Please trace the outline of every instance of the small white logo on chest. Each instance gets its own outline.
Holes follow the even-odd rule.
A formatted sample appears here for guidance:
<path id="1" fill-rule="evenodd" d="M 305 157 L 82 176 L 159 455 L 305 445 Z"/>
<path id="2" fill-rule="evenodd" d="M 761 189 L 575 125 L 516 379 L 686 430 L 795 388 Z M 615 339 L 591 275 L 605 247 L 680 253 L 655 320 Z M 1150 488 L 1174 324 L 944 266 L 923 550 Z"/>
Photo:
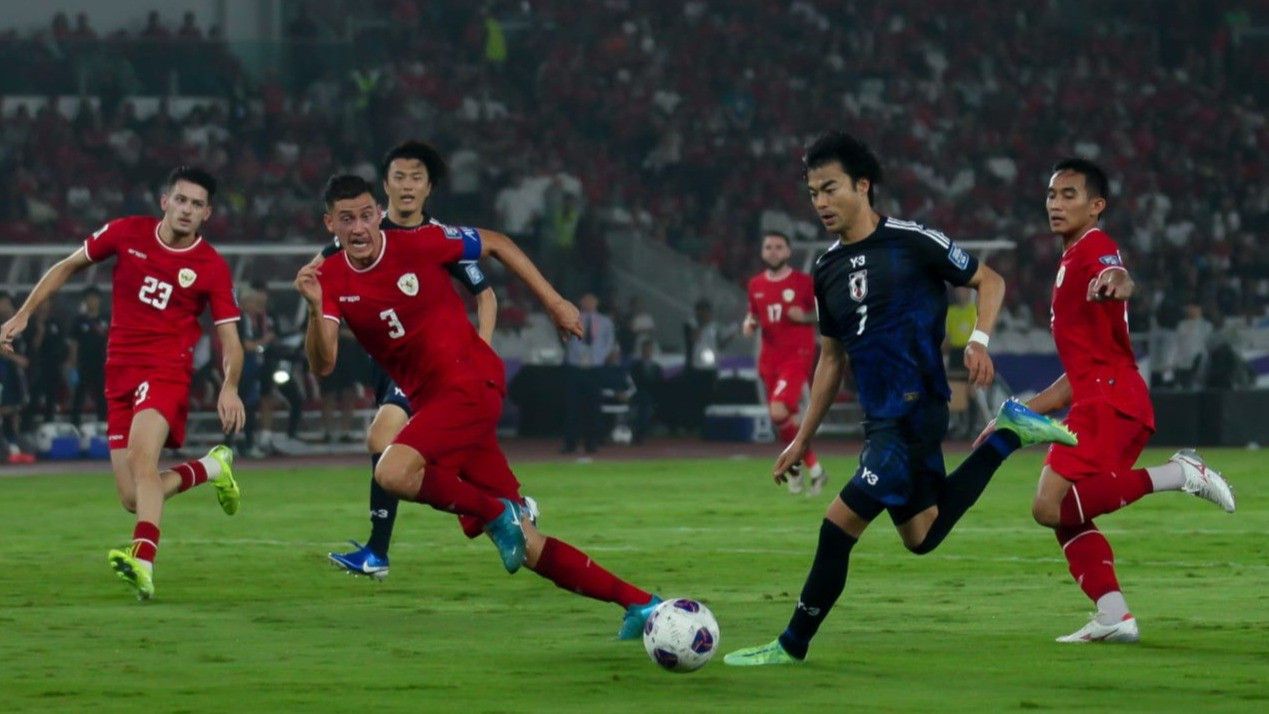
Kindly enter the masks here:
<path id="1" fill-rule="evenodd" d="M 1061 287 L 1063 283 L 1066 271 L 1066 265 L 1061 265 L 1057 273 L 1056 280 L 1056 287 Z"/>
<path id="2" fill-rule="evenodd" d="M 405 294 L 412 297 L 417 295 L 419 288 L 418 277 L 413 273 L 406 273 L 399 278 L 397 284 L 398 288 Z"/>
<path id="3" fill-rule="evenodd" d="M 339 296 L 339 302 L 350 302 L 348 303 L 357 302 L 360 300 L 360 296 L 353 295 L 351 296 Z"/>
<path id="4" fill-rule="evenodd" d="M 147 259 L 147 255 L 144 253 L 131 248 L 128 249 L 128 253 L 140 259 Z"/>
<path id="5" fill-rule="evenodd" d="M 786 302 L 792 302 L 795 295 L 794 290 L 790 289 L 784 289 L 782 292 L 782 299 Z"/>
<path id="6" fill-rule="evenodd" d="M 182 268 L 178 273 L 178 283 L 183 288 L 189 288 L 195 281 L 197 277 L 196 273 L 192 270 L 187 268 Z"/>

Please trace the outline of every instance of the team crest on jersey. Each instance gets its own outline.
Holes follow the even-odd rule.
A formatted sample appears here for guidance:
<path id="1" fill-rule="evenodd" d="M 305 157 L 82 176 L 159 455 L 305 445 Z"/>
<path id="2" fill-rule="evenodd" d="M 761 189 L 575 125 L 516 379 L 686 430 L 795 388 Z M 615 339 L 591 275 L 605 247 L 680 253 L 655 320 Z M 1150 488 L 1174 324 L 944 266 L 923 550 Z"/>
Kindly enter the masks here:
<path id="1" fill-rule="evenodd" d="M 849 279 L 850 297 L 857 302 L 862 302 L 868 294 L 867 273 L 867 269 L 849 274 Z"/>
<path id="2" fill-rule="evenodd" d="M 419 288 L 418 277 L 413 273 L 406 273 L 401 276 L 397 283 L 398 288 L 405 294 L 412 297 L 417 295 Z"/>
<path id="3" fill-rule="evenodd" d="M 782 291 L 781 295 L 782 299 L 786 302 L 792 302 L 795 296 L 794 290 L 786 288 Z"/>
<path id="4" fill-rule="evenodd" d="M 1057 273 L 1056 280 L 1056 287 L 1061 287 L 1063 283 L 1065 275 L 1066 269 L 1066 265 L 1062 265 Z"/>
<path id="5" fill-rule="evenodd" d="M 195 271 L 187 268 L 182 268 L 178 273 L 178 282 L 181 288 L 189 288 L 195 281 L 197 277 Z"/>

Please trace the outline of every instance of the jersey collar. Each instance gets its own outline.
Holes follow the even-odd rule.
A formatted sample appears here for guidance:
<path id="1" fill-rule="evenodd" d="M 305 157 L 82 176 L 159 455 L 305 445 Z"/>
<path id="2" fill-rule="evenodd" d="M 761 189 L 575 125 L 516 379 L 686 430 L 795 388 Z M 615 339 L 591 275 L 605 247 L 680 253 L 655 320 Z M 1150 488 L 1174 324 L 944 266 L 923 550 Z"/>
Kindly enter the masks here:
<path id="1" fill-rule="evenodd" d="M 381 229 L 381 249 L 379 254 L 371 264 L 365 268 L 359 268 L 353 264 L 349 256 L 346 248 L 342 251 L 346 262 L 350 269 L 356 273 L 366 273 L 372 270 L 382 261 L 387 249 L 388 233 Z"/>
<path id="2" fill-rule="evenodd" d="M 190 251 L 197 247 L 201 242 L 202 238 L 201 234 L 196 234 L 195 242 L 184 248 L 176 248 L 169 245 L 163 241 L 159 232 L 162 220 L 155 224 L 154 232 L 154 236 L 158 244 L 166 250 L 175 253 L 185 253 Z"/>

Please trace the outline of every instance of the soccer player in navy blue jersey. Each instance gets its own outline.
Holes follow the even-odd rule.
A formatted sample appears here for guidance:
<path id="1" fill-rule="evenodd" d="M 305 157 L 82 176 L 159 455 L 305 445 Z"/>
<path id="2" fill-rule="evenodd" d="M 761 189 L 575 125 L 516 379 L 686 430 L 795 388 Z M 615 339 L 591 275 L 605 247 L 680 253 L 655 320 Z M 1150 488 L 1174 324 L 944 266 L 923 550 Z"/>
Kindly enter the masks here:
<path id="1" fill-rule="evenodd" d="M 974 503 L 1006 456 L 1022 446 L 1057 441 L 1074 444 L 1074 436 L 1058 423 L 1029 410 L 1017 402 L 1006 402 L 997 418 L 996 431 L 950 475 L 946 473 L 940 446 L 947 431 L 949 391 L 941 355 L 947 308 L 947 284 L 972 287 L 978 292 L 978 323 L 963 357 L 972 382 L 986 388 L 995 376 L 987 347 L 1005 294 L 1003 278 L 938 231 L 877 213 L 873 206 L 874 190 L 883 177 L 879 161 L 867 145 L 843 131 L 822 134 L 809 148 L 804 159 L 809 196 L 824 226 L 839 239 L 816 263 L 812 274 L 819 315 L 821 353 L 814 377 L 811 404 L 797 435 L 775 462 L 774 476 L 778 484 L 795 474 L 812 438 L 837 393 L 848 358 L 865 416 L 865 444 L 857 471 L 830 505 L 821 524 L 816 556 L 787 629 L 774 642 L 729 653 L 724 660 L 731 665 L 770 665 L 802 661 L 815 634 L 845 588 L 850 552 L 872 520 L 887 510 L 907 549 L 920 555 L 933 551 Z"/>
<path id="2" fill-rule="evenodd" d="M 397 145 L 384 156 L 379 167 L 388 206 L 380 223 L 382 229 L 411 228 L 436 221 L 426 212 L 425 204 L 433 189 L 442 183 L 448 172 L 444 159 L 435 148 L 425 142 L 410 140 Z M 372 478 L 370 488 L 371 535 L 365 545 L 352 541 L 356 549 L 346 553 L 328 553 L 331 563 L 351 573 L 382 579 L 389 573 L 388 553 L 399 502 L 398 498 L 384 489 Z M 374 386 L 376 403 L 379 407 L 368 431 L 366 440 L 373 470 L 382 454 L 400 432 L 412 413 L 406 396 L 383 370 L 372 363 L 371 382 Z M 489 344 L 495 328 L 497 301 L 485 275 L 475 261 L 450 264 L 448 271 L 476 300 L 479 335 Z M 328 258 L 341 250 L 336 238 L 322 250 L 322 258 Z M 531 517 L 536 517 L 536 502 L 529 508 Z"/>

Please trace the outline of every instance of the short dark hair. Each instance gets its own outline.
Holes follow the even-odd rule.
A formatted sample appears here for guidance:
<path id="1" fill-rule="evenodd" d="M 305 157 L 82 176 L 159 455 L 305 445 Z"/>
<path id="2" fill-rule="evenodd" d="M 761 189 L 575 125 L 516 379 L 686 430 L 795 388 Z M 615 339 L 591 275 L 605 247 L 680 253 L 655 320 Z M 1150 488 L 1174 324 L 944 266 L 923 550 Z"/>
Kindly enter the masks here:
<path id="1" fill-rule="evenodd" d="M 101 297 L 101 292 L 99 288 L 94 284 L 89 284 L 83 289 L 82 293 L 82 297 L 94 296 Z"/>
<path id="2" fill-rule="evenodd" d="M 393 161 L 399 159 L 418 160 L 427 168 L 429 182 L 435 187 L 440 185 L 448 175 L 448 166 L 438 150 L 426 142 L 415 140 L 407 140 L 397 145 L 387 152 L 383 158 L 379 167 L 381 179 L 386 180 Z"/>
<path id="3" fill-rule="evenodd" d="M 169 192 L 178 181 L 186 181 L 200 186 L 205 189 L 209 203 L 215 195 L 217 188 L 217 181 L 210 173 L 201 168 L 187 165 L 181 165 L 173 169 L 169 174 L 165 185 Z"/>
<path id="4" fill-rule="evenodd" d="M 791 239 L 789 235 L 779 230 L 764 230 L 762 234 L 763 239 L 774 236 L 784 240 L 791 249 Z"/>
<path id="5" fill-rule="evenodd" d="M 1097 164 L 1089 159 L 1078 157 L 1067 157 L 1058 161 L 1053 165 L 1050 175 L 1065 171 L 1069 171 L 1082 175 L 1085 180 L 1086 191 L 1091 198 L 1101 198 L 1109 200 L 1109 182 L 1105 171 Z"/>
<path id="6" fill-rule="evenodd" d="M 373 187 L 366 179 L 359 175 L 353 174 L 338 174 L 329 178 L 324 188 L 323 199 L 325 204 L 328 209 L 332 208 L 337 201 L 355 198 L 367 193 L 373 195 Z"/>
<path id="7" fill-rule="evenodd" d="M 812 170 L 835 162 L 840 163 L 845 173 L 854 181 L 869 179 L 868 200 L 871 205 L 874 201 L 874 187 L 883 182 L 883 172 L 877 157 L 868 145 L 847 132 L 840 130 L 830 130 L 818 136 L 807 149 L 803 158 L 804 168 L 804 176 Z"/>

